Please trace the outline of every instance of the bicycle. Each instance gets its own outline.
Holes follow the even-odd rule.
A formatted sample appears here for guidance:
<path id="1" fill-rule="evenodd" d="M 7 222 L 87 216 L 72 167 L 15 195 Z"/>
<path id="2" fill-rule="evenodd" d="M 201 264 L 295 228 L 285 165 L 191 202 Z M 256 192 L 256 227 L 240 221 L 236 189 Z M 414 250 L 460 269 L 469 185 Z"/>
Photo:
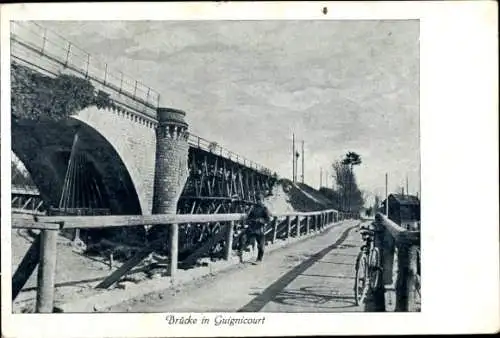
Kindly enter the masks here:
<path id="1" fill-rule="evenodd" d="M 379 249 L 375 247 L 374 243 L 375 231 L 366 227 L 362 227 L 359 231 L 365 244 L 361 246 L 360 251 L 356 259 L 355 270 L 355 275 L 354 294 L 356 305 L 357 306 L 363 303 L 369 291 L 373 290 L 379 287 L 379 283 L 381 282 L 381 275 L 382 271 L 381 264 L 381 257 Z"/>

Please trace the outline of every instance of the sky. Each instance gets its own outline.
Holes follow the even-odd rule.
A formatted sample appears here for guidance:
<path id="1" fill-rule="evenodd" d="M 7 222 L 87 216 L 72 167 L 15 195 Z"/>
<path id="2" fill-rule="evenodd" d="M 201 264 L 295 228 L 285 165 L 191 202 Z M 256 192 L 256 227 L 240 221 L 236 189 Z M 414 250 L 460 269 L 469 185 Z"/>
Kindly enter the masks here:
<path id="1" fill-rule="evenodd" d="M 269 168 L 283 177 L 292 177 L 292 134 L 305 143 L 305 182 L 318 189 L 320 181 L 320 170 L 332 172 L 331 164 L 350 150 L 361 154 L 362 164 L 355 169 L 359 185 L 370 196 L 374 194 L 384 195 L 385 173 L 389 174 L 389 191 L 404 187 L 407 175 L 410 194 L 420 190 L 419 99 L 419 21 L 296 21 L 73 21 L 39 22 L 44 26 L 59 33 L 87 52 L 160 92 L 162 105 L 185 110 L 191 133 L 204 137 Z"/>

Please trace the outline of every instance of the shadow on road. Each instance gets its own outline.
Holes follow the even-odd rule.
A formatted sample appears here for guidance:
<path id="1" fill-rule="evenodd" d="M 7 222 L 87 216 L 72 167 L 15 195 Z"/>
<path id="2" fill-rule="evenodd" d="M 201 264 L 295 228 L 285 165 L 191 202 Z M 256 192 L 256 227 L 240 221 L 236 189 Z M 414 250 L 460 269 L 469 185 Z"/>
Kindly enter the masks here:
<path id="1" fill-rule="evenodd" d="M 326 261 L 318 261 L 317 263 L 323 264 L 327 264 L 340 265 L 353 266 L 353 267 L 355 266 L 355 262 L 349 263 L 342 262 Z"/>
<path id="2" fill-rule="evenodd" d="M 332 290 L 324 288 L 322 289 L 315 286 L 306 286 L 296 290 L 285 290 L 279 293 L 273 300 L 274 303 L 293 306 L 304 307 L 311 307 L 325 309 L 335 309 L 355 307 L 354 296 L 350 296 L 336 294 Z"/>
<path id="3" fill-rule="evenodd" d="M 348 279 L 354 279 L 354 276 L 348 276 L 332 275 L 328 275 L 310 274 L 301 274 L 301 276 L 310 277 L 328 278 Z"/>
<path id="4" fill-rule="evenodd" d="M 338 239 L 333 244 L 322 250 L 316 253 L 284 275 L 272 284 L 256 297 L 237 311 L 240 312 L 257 312 L 263 309 L 266 304 L 274 300 L 290 283 L 300 275 L 301 275 L 316 262 L 325 257 L 325 256 L 344 242 L 352 229 L 356 228 L 356 226 L 352 226 L 344 231 Z"/>

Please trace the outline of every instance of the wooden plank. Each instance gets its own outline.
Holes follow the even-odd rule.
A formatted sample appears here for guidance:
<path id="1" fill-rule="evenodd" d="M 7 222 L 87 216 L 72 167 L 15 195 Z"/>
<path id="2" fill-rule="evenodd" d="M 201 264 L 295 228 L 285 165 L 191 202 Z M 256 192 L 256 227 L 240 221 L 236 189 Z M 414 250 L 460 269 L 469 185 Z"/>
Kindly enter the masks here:
<path id="1" fill-rule="evenodd" d="M 42 230 L 41 234 L 40 261 L 38 271 L 37 287 L 36 308 L 36 313 L 52 313 L 54 306 L 55 280 L 57 256 L 57 243 L 58 231 L 52 230 Z"/>
<path id="2" fill-rule="evenodd" d="M 391 234 L 394 238 L 396 242 L 403 244 L 404 243 L 408 245 L 413 244 L 420 244 L 420 231 L 410 231 L 403 228 L 391 220 L 386 216 L 380 213 L 376 214 L 376 221 L 381 223 Z"/>
<path id="3" fill-rule="evenodd" d="M 227 226 L 226 233 L 226 242 L 224 255 L 225 261 L 230 260 L 231 256 L 233 243 L 234 231 L 235 221 L 231 221 L 230 223 L 225 226 Z"/>
<path id="4" fill-rule="evenodd" d="M 191 223 L 218 222 L 239 221 L 246 219 L 246 214 L 240 213 L 235 213 L 231 214 L 166 214 L 144 215 L 97 216 L 35 216 L 36 222 L 51 223 L 64 223 L 64 229 L 77 228 L 92 228 L 115 227 L 127 226 L 148 225 Z"/>
<path id="5" fill-rule="evenodd" d="M 119 268 L 109 276 L 103 281 L 96 286 L 96 288 L 107 289 L 133 268 L 136 266 L 151 253 L 153 252 L 153 248 L 149 248 L 142 251 L 137 252 L 131 259 L 126 262 Z"/>
<path id="6" fill-rule="evenodd" d="M 62 227 L 58 224 L 52 223 L 45 223 L 22 220 L 21 222 L 17 223 L 13 223 L 11 227 L 14 229 L 31 229 L 50 230 L 58 230 Z"/>
<path id="7" fill-rule="evenodd" d="M 20 292 L 32 274 L 36 267 L 39 261 L 40 255 L 40 250 L 41 236 L 37 235 L 33 242 L 27 251 L 18 267 L 15 272 L 12 279 L 12 300 L 15 300 L 17 296 Z"/>

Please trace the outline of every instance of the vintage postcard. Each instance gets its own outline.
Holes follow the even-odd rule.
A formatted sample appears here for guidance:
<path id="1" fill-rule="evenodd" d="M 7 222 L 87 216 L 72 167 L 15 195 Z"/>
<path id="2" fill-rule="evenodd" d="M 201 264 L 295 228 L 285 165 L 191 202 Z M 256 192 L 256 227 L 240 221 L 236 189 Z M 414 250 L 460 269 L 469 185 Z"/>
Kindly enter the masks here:
<path id="1" fill-rule="evenodd" d="M 498 132 L 496 3 L 486 2 L 409 3 L 341 2 L 50 4 L 7 5 L 1 7 L 2 115 L 2 333 L 7 337 L 278 336 L 356 334 L 458 333 L 491 333 L 499 330 L 498 201 L 498 171 L 495 138 Z M 464 170 L 474 178 L 469 185 L 461 181 Z"/>

